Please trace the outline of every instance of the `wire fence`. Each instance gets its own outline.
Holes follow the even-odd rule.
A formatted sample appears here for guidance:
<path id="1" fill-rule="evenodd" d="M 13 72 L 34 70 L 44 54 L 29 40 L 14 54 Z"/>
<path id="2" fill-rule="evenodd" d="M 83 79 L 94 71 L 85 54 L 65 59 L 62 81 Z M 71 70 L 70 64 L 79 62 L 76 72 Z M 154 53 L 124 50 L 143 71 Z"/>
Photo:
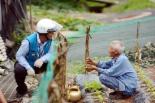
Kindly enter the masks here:
<path id="1" fill-rule="evenodd" d="M 124 22 L 122 22 L 111 24 L 101 26 L 91 27 L 91 29 L 90 34 L 92 35 L 92 39 L 90 41 L 90 54 L 93 56 L 100 56 L 107 55 L 107 47 L 109 43 L 113 40 L 120 40 L 124 42 L 126 49 L 132 49 L 135 47 L 137 30 L 137 25 L 138 21 L 140 23 L 139 32 L 139 41 L 141 46 L 143 46 L 148 42 L 155 42 L 155 16 L 149 16 L 151 17 L 147 17 L 139 19 L 132 20 Z M 68 58 L 70 60 L 79 59 L 83 59 L 84 51 L 84 43 L 85 29 L 83 29 L 78 32 L 70 34 L 69 34 L 68 38 L 78 38 L 76 41 L 76 43 L 72 45 L 69 49 Z"/>

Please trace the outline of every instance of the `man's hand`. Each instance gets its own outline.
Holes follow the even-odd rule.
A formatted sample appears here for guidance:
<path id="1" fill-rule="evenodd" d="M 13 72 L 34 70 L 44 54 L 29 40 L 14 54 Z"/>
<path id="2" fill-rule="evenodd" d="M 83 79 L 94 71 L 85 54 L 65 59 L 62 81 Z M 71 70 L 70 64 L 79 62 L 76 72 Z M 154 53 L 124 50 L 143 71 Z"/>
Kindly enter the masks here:
<path id="1" fill-rule="evenodd" d="M 89 58 L 87 58 L 86 61 L 87 64 L 95 66 L 98 64 L 96 62 Z"/>
<path id="2" fill-rule="evenodd" d="M 94 65 L 88 65 L 90 64 L 86 65 L 86 71 L 90 72 L 94 70 L 97 70 L 97 67 Z"/>
<path id="3" fill-rule="evenodd" d="M 27 72 L 28 75 L 31 76 L 35 76 L 35 71 L 32 69 L 28 69 Z"/>
<path id="4" fill-rule="evenodd" d="M 37 59 L 34 64 L 35 67 L 41 68 L 43 64 L 43 61 L 41 59 Z"/>

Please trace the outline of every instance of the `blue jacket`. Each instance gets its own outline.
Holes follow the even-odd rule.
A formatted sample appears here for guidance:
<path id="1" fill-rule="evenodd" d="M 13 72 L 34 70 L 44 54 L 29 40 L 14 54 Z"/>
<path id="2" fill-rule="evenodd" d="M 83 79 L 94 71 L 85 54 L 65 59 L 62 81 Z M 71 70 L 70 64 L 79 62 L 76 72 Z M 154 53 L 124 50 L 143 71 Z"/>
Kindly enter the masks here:
<path id="1" fill-rule="evenodd" d="M 117 58 L 115 58 L 110 61 L 106 62 L 100 61 L 97 66 L 98 68 L 99 75 L 103 74 L 108 76 L 111 77 L 116 78 L 118 80 L 119 88 L 120 91 L 129 91 L 133 89 L 137 88 L 137 82 L 138 80 L 137 75 L 133 67 L 130 63 L 127 57 L 123 54 L 121 55 Z M 117 82 L 118 81 L 113 81 L 113 82 Z"/>
<path id="2" fill-rule="evenodd" d="M 37 39 L 37 33 L 36 32 L 32 34 L 25 38 L 28 40 L 29 44 L 29 51 L 26 56 L 27 57 L 25 57 L 28 62 L 31 66 L 32 67 L 34 67 L 34 62 L 43 55 L 47 53 L 48 53 L 49 49 L 51 45 L 51 40 L 48 40 L 44 47 L 42 51 L 40 51 L 39 46 Z"/>

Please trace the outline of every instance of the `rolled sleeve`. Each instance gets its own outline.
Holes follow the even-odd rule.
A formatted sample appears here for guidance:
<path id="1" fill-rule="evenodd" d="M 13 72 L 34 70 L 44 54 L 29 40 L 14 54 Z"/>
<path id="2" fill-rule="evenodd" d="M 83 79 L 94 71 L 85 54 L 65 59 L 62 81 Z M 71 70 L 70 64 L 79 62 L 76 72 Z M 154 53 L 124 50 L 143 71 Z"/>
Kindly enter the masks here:
<path id="1" fill-rule="evenodd" d="M 122 71 L 120 70 L 121 68 L 121 66 L 123 62 L 123 60 L 119 59 L 120 60 L 116 60 L 118 61 L 112 66 L 108 69 L 104 69 L 100 68 L 97 69 L 100 75 L 102 73 L 107 75 L 110 76 L 119 76 L 120 75 Z"/>
<path id="2" fill-rule="evenodd" d="M 107 62 L 101 61 L 98 62 L 97 67 L 100 68 L 104 69 L 108 69 L 113 65 L 112 60 L 111 60 Z"/>
<path id="3" fill-rule="evenodd" d="M 98 75 L 103 74 L 105 74 L 106 76 L 105 70 L 101 68 L 98 67 L 97 69 L 98 73 Z"/>
<path id="4" fill-rule="evenodd" d="M 101 68 L 106 66 L 106 63 L 104 61 L 100 61 L 97 63 L 97 67 Z"/>

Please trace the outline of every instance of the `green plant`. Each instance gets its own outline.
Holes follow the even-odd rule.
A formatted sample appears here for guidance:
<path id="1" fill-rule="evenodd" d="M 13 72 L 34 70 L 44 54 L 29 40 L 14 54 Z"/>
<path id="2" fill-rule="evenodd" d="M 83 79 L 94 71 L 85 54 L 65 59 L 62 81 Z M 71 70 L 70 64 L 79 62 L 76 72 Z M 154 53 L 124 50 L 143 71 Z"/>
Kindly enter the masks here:
<path id="1" fill-rule="evenodd" d="M 31 4 L 42 7 L 42 8 L 49 9 L 56 9 L 65 11 L 68 10 L 75 10 L 84 11 L 87 9 L 81 4 L 84 2 L 79 2 L 75 0 L 32 0 L 32 3 Z"/>
<path id="2" fill-rule="evenodd" d="M 77 61 L 72 62 L 74 61 L 68 63 L 68 70 L 67 68 L 68 72 L 69 73 L 74 74 L 78 74 L 86 72 L 85 71 L 85 65 L 83 61 L 85 60 L 81 61 L 83 60 L 79 61 L 81 60 L 75 60 Z M 96 61 L 103 60 L 109 60 L 109 57 L 108 57 L 102 56 L 104 57 L 96 57 L 92 58 Z M 76 43 L 74 41 L 74 38 L 72 42 L 72 38 L 70 42 L 72 43 Z"/>
<path id="3" fill-rule="evenodd" d="M 155 89 L 153 81 L 148 78 L 148 76 L 146 76 L 146 74 L 142 68 L 136 64 L 135 63 L 135 68 L 137 72 L 139 79 L 145 84 L 147 88 L 147 92 L 149 92 L 154 99 L 155 97 Z"/>
<path id="4" fill-rule="evenodd" d="M 87 1 L 86 4 L 91 7 L 96 6 L 104 6 L 106 4 L 95 2 L 91 2 Z"/>
<path id="5" fill-rule="evenodd" d="M 101 84 L 102 83 L 100 83 L 96 81 L 91 81 L 93 82 L 85 82 L 84 86 L 86 91 L 90 92 L 94 92 L 95 93 L 94 96 L 96 96 L 99 100 L 101 102 L 105 101 L 104 100 L 104 96 L 102 92 L 102 88 L 103 88 Z"/>
<path id="6" fill-rule="evenodd" d="M 100 94 L 96 96 L 98 97 L 98 98 L 100 102 L 100 103 L 104 101 L 104 96 Z"/>
<path id="7" fill-rule="evenodd" d="M 85 69 L 84 68 L 84 64 L 80 61 L 73 61 L 75 62 L 70 62 L 68 65 L 67 73 L 74 74 L 74 75 L 84 73 Z"/>
<path id="8" fill-rule="evenodd" d="M 15 29 L 12 35 L 13 40 L 14 40 L 17 45 L 20 44 L 23 39 L 27 36 L 28 32 L 29 32 L 31 31 L 26 31 L 26 29 L 27 29 L 29 25 L 27 25 L 25 20 L 23 19 L 24 20 L 20 21 L 20 23 L 16 25 L 15 24 Z M 26 26 L 27 26 L 27 27 L 26 28 Z"/>
<path id="9" fill-rule="evenodd" d="M 13 40 L 14 40 L 16 44 L 20 44 L 22 40 L 26 37 L 27 34 L 25 33 L 16 34 L 14 31 L 13 36 Z"/>
<path id="10" fill-rule="evenodd" d="M 118 4 L 119 5 L 114 6 L 111 8 L 106 10 L 106 11 L 119 12 L 123 12 L 135 10 L 139 10 L 149 8 L 155 8 L 155 3 L 153 2 L 150 1 L 152 0 L 127 0 L 126 2 Z"/>
<path id="11" fill-rule="evenodd" d="M 36 22 L 43 18 L 47 18 L 55 20 L 61 24 L 63 25 L 65 31 L 66 30 L 70 30 L 75 31 L 79 30 L 79 28 L 85 27 L 89 25 L 96 25 L 101 24 L 94 21 L 88 20 L 87 20 L 79 18 L 69 16 L 66 12 L 59 12 L 55 10 L 49 9 L 48 10 L 43 8 L 44 9 L 40 9 L 40 7 L 36 6 L 32 6 L 32 16 L 35 18 L 32 20 L 36 20 L 33 22 L 37 23 Z M 30 11 L 28 7 L 28 12 Z"/>
<path id="12" fill-rule="evenodd" d="M 107 61 L 111 59 L 109 56 L 102 56 L 104 57 L 101 56 L 99 57 L 94 57 L 93 59 L 98 62 L 99 61 Z"/>
<path id="13" fill-rule="evenodd" d="M 86 90 L 91 91 L 97 91 L 102 89 L 102 87 L 101 83 L 100 83 L 96 81 L 91 81 L 93 82 L 85 82 L 84 86 Z"/>

